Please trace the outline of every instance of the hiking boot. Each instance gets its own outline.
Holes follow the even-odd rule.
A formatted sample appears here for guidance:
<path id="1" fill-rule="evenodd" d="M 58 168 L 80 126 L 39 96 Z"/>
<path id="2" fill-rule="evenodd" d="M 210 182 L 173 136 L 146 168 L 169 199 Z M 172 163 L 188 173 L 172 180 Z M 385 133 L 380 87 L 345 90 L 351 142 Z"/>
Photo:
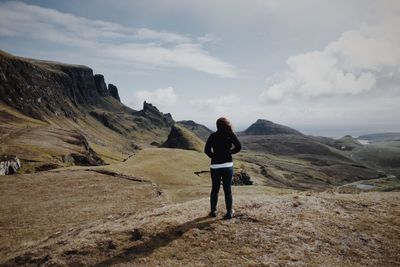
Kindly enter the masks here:
<path id="1" fill-rule="evenodd" d="M 228 212 L 224 215 L 224 219 L 231 219 L 232 218 L 234 214 L 234 210 L 233 209 L 229 212 Z"/>
<path id="2" fill-rule="evenodd" d="M 208 217 L 217 217 L 216 212 L 215 211 L 211 211 L 208 215 L 210 216 Z"/>

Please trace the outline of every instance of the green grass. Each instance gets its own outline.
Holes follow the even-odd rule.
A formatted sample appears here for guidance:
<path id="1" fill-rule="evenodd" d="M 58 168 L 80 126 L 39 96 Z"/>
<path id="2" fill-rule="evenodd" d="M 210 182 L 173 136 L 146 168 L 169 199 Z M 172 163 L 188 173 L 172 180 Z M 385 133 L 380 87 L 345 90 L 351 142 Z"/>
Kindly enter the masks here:
<path id="1" fill-rule="evenodd" d="M 149 148 L 138 151 L 135 155 L 125 162 L 98 167 L 99 168 L 111 170 L 123 174 L 139 177 L 148 180 L 157 184 L 165 194 L 168 201 L 174 203 L 187 201 L 204 197 L 208 197 L 211 187 L 211 180 L 209 170 L 210 159 L 205 154 L 190 150 L 162 148 Z M 253 171 L 248 163 L 235 159 L 234 162 L 236 172 L 240 168 L 244 167 L 250 174 L 252 178 L 256 183 L 254 186 L 234 186 L 233 193 L 253 195 L 254 194 L 280 194 L 293 192 L 293 190 L 275 188 L 264 185 L 263 181 L 264 177 L 260 175 L 256 176 L 256 170 Z M 205 171 L 197 176 L 194 172 Z"/>
<path id="2" fill-rule="evenodd" d="M 203 152 L 205 144 L 198 136 L 189 130 L 184 127 L 177 124 L 175 124 L 171 130 L 171 132 L 168 137 L 167 141 L 163 144 L 164 147 L 175 148 L 181 148 L 190 150 L 194 150 L 199 152 Z"/>

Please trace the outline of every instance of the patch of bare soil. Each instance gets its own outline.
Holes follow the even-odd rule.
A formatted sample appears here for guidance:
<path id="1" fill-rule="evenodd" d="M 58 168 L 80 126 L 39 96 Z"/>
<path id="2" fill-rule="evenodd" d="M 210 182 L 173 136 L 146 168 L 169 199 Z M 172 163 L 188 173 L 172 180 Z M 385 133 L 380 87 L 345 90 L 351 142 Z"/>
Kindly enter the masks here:
<path id="1" fill-rule="evenodd" d="M 140 213 L 122 215 L 89 223 L 84 226 L 60 233 L 33 245 L 23 253 L 5 262 L 5 266 L 29 265 L 34 266 L 172 266 L 361 266 L 398 266 L 400 262 L 400 194 L 395 192 L 389 193 L 340 194 L 322 193 L 299 193 L 282 196 L 236 196 L 235 201 L 236 216 L 230 220 L 222 220 L 223 204 L 220 202 L 218 218 L 206 218 L 209 203 L 207 198 L 171 205 Z"/>

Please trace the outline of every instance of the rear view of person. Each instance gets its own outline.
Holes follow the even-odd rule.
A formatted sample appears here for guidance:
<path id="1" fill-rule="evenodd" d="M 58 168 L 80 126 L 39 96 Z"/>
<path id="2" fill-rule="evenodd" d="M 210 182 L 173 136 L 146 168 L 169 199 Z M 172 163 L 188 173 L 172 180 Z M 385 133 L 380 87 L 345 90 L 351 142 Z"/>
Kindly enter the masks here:
<path id="1" fill-rule="evenodd" d="M 232 193 L 231 189 L 233 170 L 232 154 L 238 153 L 241 149 L 241 145 L 235 134 L 233 132 L 231 124 L 227 118 L 221 117 L 216 121 L 217 131 L 210 135 L 206 143 L 204 151 L 211 159 L 210 171 L 212 180 L 212 188 L 210 198 L 211 210 L 208 216 L 216 217 L 216 210 L 218 199 L 218 195 L 222 178 L 225 200 L 227 212 L 224 218 L 229 219 L 233 217 L 232 200 Z"/>

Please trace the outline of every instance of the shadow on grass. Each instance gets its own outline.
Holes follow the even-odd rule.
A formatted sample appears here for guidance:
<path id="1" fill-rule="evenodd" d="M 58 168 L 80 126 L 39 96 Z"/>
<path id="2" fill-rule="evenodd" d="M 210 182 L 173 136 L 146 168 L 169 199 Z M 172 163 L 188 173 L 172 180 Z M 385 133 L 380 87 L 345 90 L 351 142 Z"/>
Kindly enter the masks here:
<path id="1" fill-rule="evenodd" d="M 161 247 L 167 246 L 171 242 L 179 238 L 186 232 L 192 229 L 196 228 L 200 229 L 204 229 L 208 227 L 213 223 L 217 222 L 219 220 L 213 219 L 207 216 L 204 216 L 185 223 L 177 226 L 169 227 L 164 231 L 159 233 L 152 237 L 148 240 L 142 243 L 132 247 L 128 248 L 123 252 L 111 258 L 99 263 L 93 266 L 99 267 L 110 266 L 116 264 L 125 263 L 129 262 L 137 258 L 149 255 L 155 250 Z"/>

